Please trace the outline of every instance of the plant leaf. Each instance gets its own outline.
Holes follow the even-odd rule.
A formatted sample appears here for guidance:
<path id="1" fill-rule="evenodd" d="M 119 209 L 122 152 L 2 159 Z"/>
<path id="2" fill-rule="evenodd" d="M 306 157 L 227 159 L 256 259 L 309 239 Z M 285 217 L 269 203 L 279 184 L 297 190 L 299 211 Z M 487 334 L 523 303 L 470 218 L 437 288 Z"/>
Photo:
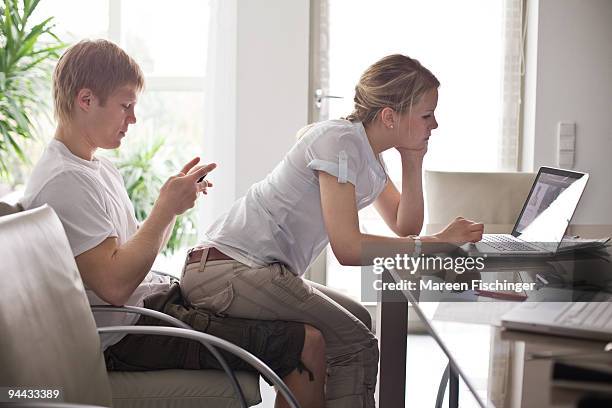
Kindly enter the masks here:
<path id="1" fill-rule="evenodd" d="M 12 146 L 13 150 L 14 150 L 18 157 L 22 162 L 27 163 L 28 161 L 24 154 L 22 150 L 4 126 L 0 126 L 0 131 L 3 135 L 7 145 L 8 145 Z"/>

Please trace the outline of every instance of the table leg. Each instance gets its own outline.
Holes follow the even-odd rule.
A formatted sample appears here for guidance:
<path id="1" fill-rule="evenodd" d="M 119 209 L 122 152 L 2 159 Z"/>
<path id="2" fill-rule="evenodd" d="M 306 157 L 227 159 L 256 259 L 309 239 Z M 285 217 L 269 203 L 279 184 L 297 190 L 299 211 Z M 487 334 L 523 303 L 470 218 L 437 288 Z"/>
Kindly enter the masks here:
<path id="1" fill-rule="evenodd" d="M 408 301 L 400 291 L 388 291 L 382 291 L 381 297 L 378 302 L 377 333 L 380 349 L 380 367 L 378 401 L 378 408 L 405 408 L 406 374 L 406 357 L 407 335 Z M 383 282 L 395 282 L 389 272 L 385 271 L 382 278 Z"/>

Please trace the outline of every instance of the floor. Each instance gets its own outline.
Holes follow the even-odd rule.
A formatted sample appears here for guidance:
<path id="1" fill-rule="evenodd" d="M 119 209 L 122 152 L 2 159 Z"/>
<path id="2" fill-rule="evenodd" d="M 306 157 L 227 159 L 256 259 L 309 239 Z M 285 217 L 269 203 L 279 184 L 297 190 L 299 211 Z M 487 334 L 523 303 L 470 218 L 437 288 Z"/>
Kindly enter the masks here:
<path id="1" fill-rule="evenodd" d="M 441 376 L 446 366 L 447 362 L 434 340 L 429 335 L 408 335 L 407 344 L 407 361 L 411 363 L 407 364 L 407 379 L 406 408 L 417 407 L 434 407 L 438 388 Z M 262 408 L 274 408 L 274 389 L 268 386 L 264 381 L 260 381 L 261 391 L 263 402 L 255 407 Z M 466 408 L 477 407 L 476 403 L 466 390 L 460 389 L 460 406 Z M 449 406 L 445 399 L 443 406 Z"/>

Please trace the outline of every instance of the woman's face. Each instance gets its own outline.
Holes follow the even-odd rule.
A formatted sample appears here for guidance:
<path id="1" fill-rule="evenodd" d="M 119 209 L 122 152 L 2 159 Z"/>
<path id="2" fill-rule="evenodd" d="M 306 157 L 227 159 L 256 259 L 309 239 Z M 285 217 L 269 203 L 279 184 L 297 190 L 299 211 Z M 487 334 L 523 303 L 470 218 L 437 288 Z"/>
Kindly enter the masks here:
<path id="1" fill-rule="evenodd" d="M 398 116 L 398 121 L 396 125 L 398 130 L 395 143 L 397 148 L 416 150 L 421 150 L 427 148 L 429 138 L 432 130 L 437 128 L 438 124 L 435 118 L 434 112 L 437 105 L 438 97 L 438 93 L 437 89 L 432 89 L 424 94 L 419 101 L 406 111 Z"/>

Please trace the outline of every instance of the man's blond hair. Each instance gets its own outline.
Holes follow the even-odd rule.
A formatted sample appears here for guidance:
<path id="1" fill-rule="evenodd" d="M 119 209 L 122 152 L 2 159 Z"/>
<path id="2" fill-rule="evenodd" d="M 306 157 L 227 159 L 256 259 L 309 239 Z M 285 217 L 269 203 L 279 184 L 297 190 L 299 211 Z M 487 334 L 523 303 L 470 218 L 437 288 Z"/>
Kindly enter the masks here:
<path id="1" fill-rule="evenodd" d="M 67 123 L 71 120 L 75 97 L 80 90 L 85 88 L 90 89 L 103 106 L 110 94 L 120 87 L 127 85 L 136 85 L 138 92 L 144 88 L 144 76 L 139 66 L 128 54 L 115 44 L 109 41 L 101 39 L 99 40 L 83 40 L 71 47 L 62 55 L 55 68 L 53 75 L 53 93 L 55 118 L 60 123 Z"/>

